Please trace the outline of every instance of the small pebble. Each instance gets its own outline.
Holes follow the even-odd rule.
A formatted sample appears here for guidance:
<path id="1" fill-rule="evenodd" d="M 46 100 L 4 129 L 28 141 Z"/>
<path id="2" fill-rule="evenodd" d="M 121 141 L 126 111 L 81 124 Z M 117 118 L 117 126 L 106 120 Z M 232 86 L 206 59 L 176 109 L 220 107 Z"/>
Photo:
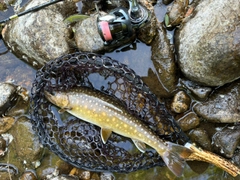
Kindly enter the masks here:
<path id="1" fill-rule="evenodd" d="M 85 180 L 89 180 L 90 178 L 90 172 L 88 171 L 83 171 L 80 176 L 80 179 Z"/>
<path id="2" fill-rule="evenodd" d="M 235 164 L 240 167 L 240 149 L 236 150 L 232 158 L 232 160 L 234 163 Z"/>
<path id="3" fill-rule="evenodd" d="M 15 119 L 12 117 L 1 117 L 0 120 L 0 134 L 7 132 L 14 124 L 15 123 Z"/>
<path id="4" fill-rule="evenodd" d="M 80 180 L 90 180 L 91 175 L 90 171 L 83 170 L 79 169 L 76 169 L 75 175 L 78 176 Z"/>
<path id="5" fill-rule="evenodd" d="M 19 180 L 37 180 L 38 179 L 34 171 L 28 171 L 24 172 L 24 173 L 20 178 Z"/>
<path id="6" fill-rule="evenodd" d="M 204 149 L 210 151 L 211 151 L 211 141 L 207 132 L 207 131 L 201 128 L 198 128 L 191 130 L 189 134 L 189 136 L 193 143 L 195 143 L 200 146 Z"/>
<path id="7" fill-rule="evenodd" d="M 91 177 L 91 180 L 100 180 L 99 174 L 95 173 L 93 173 Z"/>
<path id="8" fill-rule="evenodd" d="M 182 117 L 177 120 L 178 123 L 183 131 L 187 131 L 195 128 L 200 124 L 200 120 L 198 116 L 193 112 L 189 112 L 191 113 L 188 113 Z"/>
<path id="9" fill-rule="evenodd" d="M 7 144 L 8 144 L 4 138 L 0 135 L 0 157 L 3 157 L 5 154 L 7 150 Z"/>
<path id="10" fill-rule="evenodd" d="M 214 150 L 220 154 L 221 154 L 226 157 L 229 158 L 233 157 L 233 155 L 238 146 L 240 142 L 240 125 L 236 126 L 228 127 L 226 127 L 219 131 L 215 133 L 212 139 Z"/>
<path id="11" fill-rule="evenodd" d="M 173 2 L 173 0 L 162 0 L 162 3 L 166 5 L 167 5 Z"/>
<path id="12" fill-rule="evenodd" d="M 191 91 L 191 92 L 194 96 L 195 97 L 200 100 L 205 100 L 212 91 L 212 88 L 198 85 L 198 84 L 189 80 L 186 80 L 182 79 L 181 78 L 180 83 L 184 86 L 189 90 Z"/>
<path id="13" fill-rule="evenodd" d="M 15 98 L 16 86 L 12 84 L 8 83 L 0 83 L 0 115 L 5 113 L 7 109 L 8 109 L 14 104 Z"/>
<path id="14" fill-rule="evenodd" d="M 182 113 L 188 110 L 189 108 L 189 107 L 191 100 L 189 96 L 183 91 L 180 91 L 176 93 L 173 99 L 173 101 L 171 105 L 171 110 L 176 113 Z"/>
<path id="15" fill-rule="evenodd" d="M 100 178 L 102 180 L 115 180 L 115 178 L 113 174 L 111 173 L 101 173 Z"/>

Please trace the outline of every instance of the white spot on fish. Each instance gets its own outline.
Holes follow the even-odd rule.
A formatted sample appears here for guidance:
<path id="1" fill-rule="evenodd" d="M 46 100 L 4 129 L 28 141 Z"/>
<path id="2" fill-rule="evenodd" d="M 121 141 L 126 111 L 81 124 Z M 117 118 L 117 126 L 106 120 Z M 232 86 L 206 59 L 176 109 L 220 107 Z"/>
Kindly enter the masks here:
<path id="1" fill-rule="evenodd" d="M 220 153 L 224 154 L 224 150 L 222 149 L 221 148 Z"/>

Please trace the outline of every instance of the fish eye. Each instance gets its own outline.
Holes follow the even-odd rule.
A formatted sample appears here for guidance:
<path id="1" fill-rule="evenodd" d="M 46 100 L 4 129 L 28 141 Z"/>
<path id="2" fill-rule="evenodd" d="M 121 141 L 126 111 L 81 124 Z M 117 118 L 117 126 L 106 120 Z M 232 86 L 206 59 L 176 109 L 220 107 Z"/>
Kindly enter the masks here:
<path id="1" fill-rule="evenodd" d="M 50 94 L 54 96 L 55 94 L 56 96 L 56 92 L 54 91 L 50 91 Z"/>

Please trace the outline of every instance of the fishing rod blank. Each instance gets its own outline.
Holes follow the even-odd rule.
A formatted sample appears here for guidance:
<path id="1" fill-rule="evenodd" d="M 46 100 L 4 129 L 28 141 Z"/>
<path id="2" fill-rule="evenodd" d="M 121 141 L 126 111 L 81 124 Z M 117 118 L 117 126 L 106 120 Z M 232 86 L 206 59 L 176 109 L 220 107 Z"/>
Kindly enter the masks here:
<path id="1" fill-rule="evenodd" d="M 0 20 L 0 24 L 2 24 L 7 22 L 11 20 L 19 17 L 31 12 L 37 11 L 52 4 L 59 3 L 57 2 L 63 1 L 65 0 L 52 0 L 52 1 L 41 4 L 37 6 L 31 8 L 25 11 L 18 13 L 7 18 L 1 21 Z"/>

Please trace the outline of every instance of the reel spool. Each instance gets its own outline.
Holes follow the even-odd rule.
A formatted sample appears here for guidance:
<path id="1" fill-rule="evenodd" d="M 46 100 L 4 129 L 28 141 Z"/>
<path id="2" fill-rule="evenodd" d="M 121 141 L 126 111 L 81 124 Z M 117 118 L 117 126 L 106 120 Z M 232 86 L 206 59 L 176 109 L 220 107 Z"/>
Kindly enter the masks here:
<path id="1" fill-rule="evenodd" d="M 100 35 L 103 40 L 105 45 L 108 45 L 116 43 L 128 37 L 131 37 L 133 34 L 133 30 L 130 18 L 128 14 L 128 10 L 126 8 L 120 7 L 122 8 L 117 8 L 110 12 L 110 13 L 103 16 L 99 16 L 97 20 L 98 27 L 98 31 Z"/>
<path id="2" fill-rule="evenodd" d="M 104 15 L 98 17 L 97 22 L 98 28 L 98 32 L 103 40 L 104 41 L 104 45 L 111 45 L 119 43 L 121 43 L 121 41 L 131 37 L 134 35 L 134 30 L 136 30 L 144 26 L 149 20 L 151 16 L 150 12 L 144 7 L 138 4 L 136 0 L 129 0 L 129 10 L 123 7 L 120 7 L 113 10 L 108 14 Z"/>

